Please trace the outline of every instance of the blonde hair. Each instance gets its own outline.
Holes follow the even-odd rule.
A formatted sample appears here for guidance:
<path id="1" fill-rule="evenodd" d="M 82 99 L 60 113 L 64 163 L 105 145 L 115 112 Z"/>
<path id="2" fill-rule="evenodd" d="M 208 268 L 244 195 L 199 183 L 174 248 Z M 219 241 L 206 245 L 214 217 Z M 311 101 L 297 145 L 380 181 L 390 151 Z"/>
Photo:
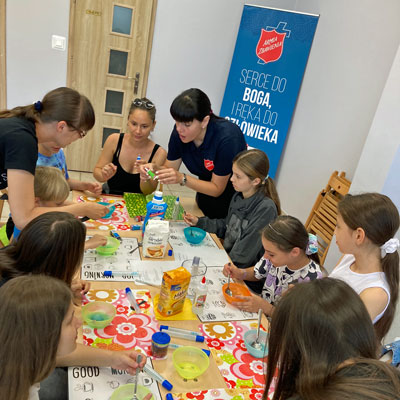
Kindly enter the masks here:
<path id="1" fill-rule="evenodd" d="M 0 369 L 0 399 L 27 400 L 30 387 L 46 378 L 55 367 L 58 347 L 61 333 L 62 323 L 71 305 L 71 292 L 65 283 L 58 279 L 42 275 L 31 275 L 14 278 L 7 282 L 0 290 L 0 319 L 2 326 L 0 333 L 0 358 L 2 365 Z"/>
<path id="2" fill-rule="evenodd" d="M 38 166 L 35 171 L 34 186 L 34 192 L 36 197 L 43 201 L 50 201 L 63 202 L 67 199 L 69 195 L 70 189 L 69 185 L 60 169 L 54 167 L 50 167 Z"/>
<path id="3" fill-rule="evenodd" d="M 263 151 L 256 149 L 251 149 L 249 150 L 245 150 L 237 154 L 233 161 L 233 162 L 251 181 L 257 178 L 261 179 L 259 185 L 257 186 L 257 190 L 262 191 L 266 197 L 272 199 L 276 206 L 277 214 L 281 216 L 281 208 L 280 201 L 273 179 L 269 177 L 269 160 L 267 156 Z"/>

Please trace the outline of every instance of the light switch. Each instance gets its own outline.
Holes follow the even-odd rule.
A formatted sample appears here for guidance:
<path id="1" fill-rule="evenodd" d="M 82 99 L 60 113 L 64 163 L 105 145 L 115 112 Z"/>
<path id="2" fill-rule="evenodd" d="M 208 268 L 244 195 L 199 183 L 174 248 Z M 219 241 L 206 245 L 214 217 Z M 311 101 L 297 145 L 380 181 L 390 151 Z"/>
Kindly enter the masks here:
<path id="1" fill-rule="evenodd" d="M 66 38 L 62 36 L 52 35 L 52 48 L 57 50 L 64 51 L 65 51 L 66 43 Z"/>

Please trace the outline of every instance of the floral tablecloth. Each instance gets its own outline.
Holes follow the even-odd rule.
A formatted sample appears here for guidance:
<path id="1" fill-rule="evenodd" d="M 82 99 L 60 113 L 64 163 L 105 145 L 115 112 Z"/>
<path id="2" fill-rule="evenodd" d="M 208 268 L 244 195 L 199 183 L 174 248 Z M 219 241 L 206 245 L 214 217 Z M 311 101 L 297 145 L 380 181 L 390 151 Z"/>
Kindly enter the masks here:
<path id="1" fill-rule="evenodd" d="M 227 389 L 215 389 L 205 390 L 197 392 L 181 393 L 173 393 L 174 400 L 226 400 L 230 399 L 237 400 L 261 400 L 263 395 L 264 389 L 258 388 L 248 389 L 250 388 L 243 388 Z"/>

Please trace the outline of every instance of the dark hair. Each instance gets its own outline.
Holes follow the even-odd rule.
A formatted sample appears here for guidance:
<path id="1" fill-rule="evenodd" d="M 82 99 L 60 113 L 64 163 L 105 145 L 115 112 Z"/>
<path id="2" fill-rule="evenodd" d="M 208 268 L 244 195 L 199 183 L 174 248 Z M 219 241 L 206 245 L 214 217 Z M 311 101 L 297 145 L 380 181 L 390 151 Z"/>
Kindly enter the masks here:
<path id="1" fill-rule="evenodd" d="M 279 364 L 279 370 L 273 400 L 287 399 L 296 394 L 301 398 L 309 400 L 318 399 L 325 399 L 324 392 L 325 388 L 343 362 L 360 358 L 376 358 L 378 344 L 370 317 L 362 301 L 349 285 L 342 281 L 331 278 L 323 278 L 295 286 L 282 297 L 274 312 L 270 329 L 268 362 L 267 363 L 266 394 L 273 381 L 274 374 Z"/>
<path id="2" fill-rule="evenodd" d="M 273 180 L 269 176 L 269 160 L 267 156 L 263 151 L 256 149 L 252 149 L 248 150 L 245 150 L 237 154 L 233 160 L 233 163 L 236 163 L 237 167 L 251 180 L 258 178 L 261 180 L 257 188 L 258 190 L 262 190 L 265 196 L 271 198 L 274 202 L 276 206 L 278 215 L 281 214 L 280 200 Z"/>
<path id="3" fill-rule="evenodd" d="M 338 203 L 338 211 L 343 220 L 348 227 L 353 230 L 359 228 L 363 229 L 367 238 L 378 247 L 382 246 L 385 242 L 394 237 L 399 227 L 399 212 L 389 197 L 378 193 L 365 193 L 357 195 L 346 195 L 344 199 Z M 382 339 L 389 330 L 394 318 L 399 291 L 399 255 L 397 250 L 393 253 L 388 253 L 381 260 L 381 264 L 382 270 L 385 274 L 390 290 L 390 301 L 386 310 L 382 317 L 374 324 L 378 339 Z"/>
<path id="4" fill-rule="evenodd" d="M 277 245 L 279 249 L 285 252 L 290 252 L 293 248 L 297 247 L 306 252 L 309 240 L 309 235 L 301 221 L 292 216 L 284 215 L 279 216 L 272 222 L 265 227 L 262 234 L 265 239 Z M 319 264 L 320 260 L 317 252 L 307 256 L 318 264 Z"/>
<path id="5" fill-rule="evenodd" d="M 211 103 L 207 95 L 199 89 L 195 88 L 191 88 L 186 90 L 176 97 L 171 104 L 170 111 L 171 115 L 175 121 L 182 122 L 190 122 L 194 120 L 202 121 L 206 116 L 210 116 L 210 118 L 219 118 L 212 112 Z"/>
<path id="6" fill-rule="evenodd" d="M 27 274 L 43 274 L 58 278 L 70 285 L 74 276 L 79 268 L 83 258 L 86 230 L 86 226 L 70 214 L 62 212 L 48 212 L 37 217 L 28 223 L 21 232 L 17 242 L 14 242 L 0 252 L 0 270 L 1 278 L 8 279 Z"/>
<path id="7" fill-rule="evenodd" d="M 129 111 L 128 117 L 137 109 L 143 110 L 147 112 L 154 123 L 156 116 L 156 108 L 153 102 L 144 96 L 143 98 L 139 98 L 134 100 L 131 104 Z M 152 105 L 149 109 L 148 105 Z"/>
<path id="8" fill-rule="evenodd" d="M 64 282 L 51 277 L 36 275 L 16 277 L 5 284 L 0 291 L 0 318 L 2 325 L 0 332 L 1 343 L 0 352 L 0 357 L 2 364 L 0 371 L 0 399 L 26 400 L 31 386 L 45 379 L 55 367 L 58 347 L 60 339 L 62 324 L 71 306 L 71 291 Z"/>
<path id="9" fill-rule="evenodd" d="M 95 114 L 92 106 L 87 97 L 73 89 L 65 87 L 60 87 L 47 93 L 44 97 L 42 101 L 31 105 L 16 107 L 10 110 L 0 111 L 0 118 L 21 117 L 25 118 L 33 122 L 40 122 L 47 123 L 57 121 L 65 121 L 69 127 L 79 130 L 86 131 L 90 130 L 95 124 Z"/>

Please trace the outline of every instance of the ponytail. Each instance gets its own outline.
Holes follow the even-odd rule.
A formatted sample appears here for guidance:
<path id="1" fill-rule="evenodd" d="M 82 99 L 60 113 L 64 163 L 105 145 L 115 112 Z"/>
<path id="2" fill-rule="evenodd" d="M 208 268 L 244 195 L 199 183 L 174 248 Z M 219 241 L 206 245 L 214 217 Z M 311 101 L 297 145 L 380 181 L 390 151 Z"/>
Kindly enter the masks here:
<path id="1" fill-rule="evenodd" d="M 279 196 L 277 192 L 275 184 L 272 178 L 268 177 L 263 181 L 262 188 L 263 192 L 265 196 L 271 198 L 275 204 L 277 210 L 277 214 L 278 216 L 282 214 Z"/>

